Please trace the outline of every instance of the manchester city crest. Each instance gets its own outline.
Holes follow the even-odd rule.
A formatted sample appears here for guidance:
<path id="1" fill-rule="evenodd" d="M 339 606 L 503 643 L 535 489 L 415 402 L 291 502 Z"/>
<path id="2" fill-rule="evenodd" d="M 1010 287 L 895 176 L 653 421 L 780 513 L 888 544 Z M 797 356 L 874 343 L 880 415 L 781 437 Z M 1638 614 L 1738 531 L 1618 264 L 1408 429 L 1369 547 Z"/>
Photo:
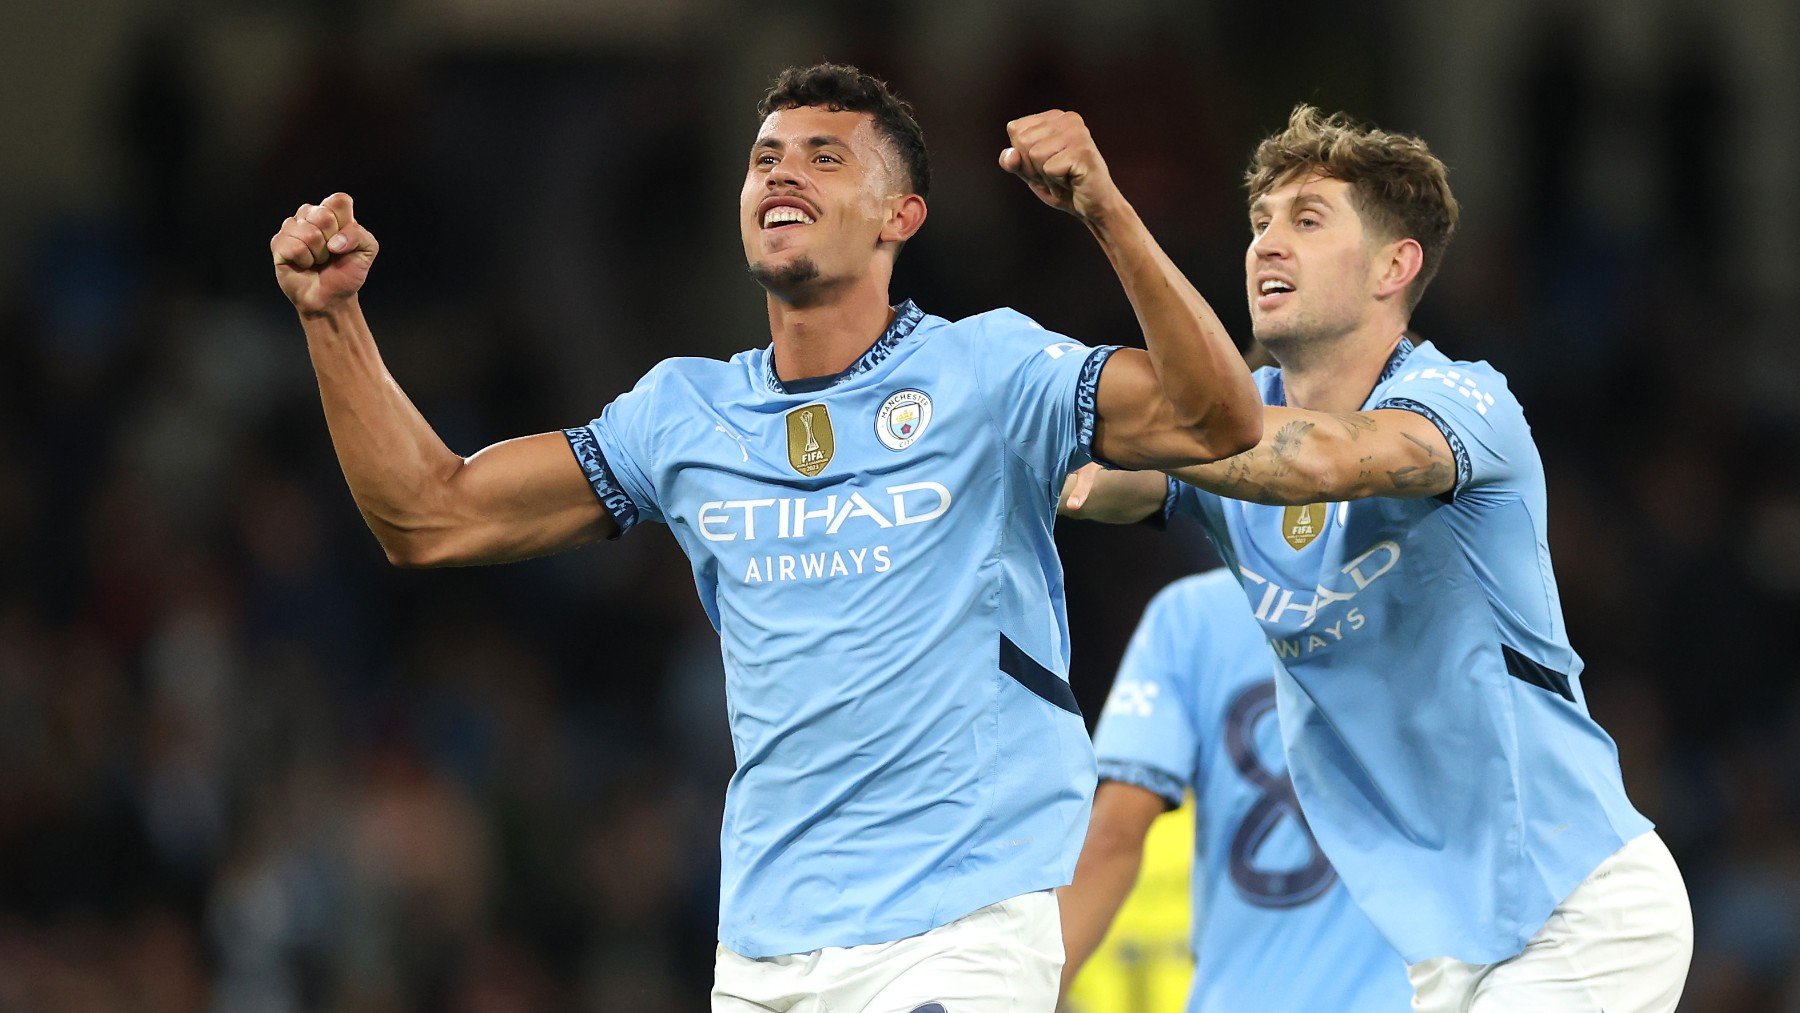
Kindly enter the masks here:
<path id="1" fill-rule="evenodd" d="M 922 435 L 932 419 L 932 400 L 925 392 L 911 388 L 898 391 L 888 397 L 879 408 L 875 423 L 876 434 L 881 444 L 893 451 L 903 450 L 910 446 Z"/>

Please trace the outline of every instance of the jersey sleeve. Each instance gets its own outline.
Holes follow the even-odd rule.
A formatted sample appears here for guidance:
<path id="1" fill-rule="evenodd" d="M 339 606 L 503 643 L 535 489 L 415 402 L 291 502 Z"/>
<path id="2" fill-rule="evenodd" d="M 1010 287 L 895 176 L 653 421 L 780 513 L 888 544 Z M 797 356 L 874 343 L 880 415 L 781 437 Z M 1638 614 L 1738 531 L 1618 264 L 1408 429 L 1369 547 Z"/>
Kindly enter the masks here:
<path id="1" fill-rule="evenodd" d="M 564 434 L 594 493 L 613 516 L 621 535 L 642 520 L 663 521 L 663 517 L 650 465 L 656 458 L 653 422 L 657 415 L 658 391 L 668 372 L 662 364 L 644 376 L 632 390 L 618 397 L 587 425 L 564 430 Z"/>
<path id="2" fill-rule="evenodd" d="M 1196 638 L 1203 639 L 1195 616 L 1187 616 L 1167 590 L 1152 602 L 1132 637 L 1094 735 L 1099 778 L 1132 784 L 1157 794 L 1172 808 L 1179 806 L 1195 769 L 1198 738 L 1193 718 L 1194 689 L 1189 676 Z"/>
<path id="3" fill-rule="evenodd" d="M 975 340 L 973 373 L 990 412 L 1010 447 L 1047 483 L 1060 483 L 1065 474 L 1091 459 L 1096 420 L 1099 376 L 1107 360 L 1120 346 L 1091 347 L 1049 330 L 1013 310 L 997 310 L 979 317 L 984 325 Z"/>
<path id="4" fill-rule="evenodd" d="M 1457 363 L 1421 367 L 1409 371 L 1384 390 L 1374 408 L 1412 411 L 1427 418 L 1442 433 L 1455 459 L 1456 480 L 1447 500 L 1484 489 L 1511 487 L 1522 463 L 1533 454 L 1528 424 L 1503 375 L 1485 363 Z"/>

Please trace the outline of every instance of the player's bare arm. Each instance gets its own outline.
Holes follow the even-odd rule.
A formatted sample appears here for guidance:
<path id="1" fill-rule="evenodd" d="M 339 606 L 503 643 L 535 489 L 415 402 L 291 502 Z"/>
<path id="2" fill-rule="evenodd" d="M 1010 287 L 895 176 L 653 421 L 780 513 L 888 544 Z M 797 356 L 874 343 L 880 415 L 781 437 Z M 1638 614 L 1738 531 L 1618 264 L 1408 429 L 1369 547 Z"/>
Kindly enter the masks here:
<path id="1" fill-rule="evenodd" d="M 1169 808 L 1162 797 L 1137 785 L 1105 780 L 1098 787 L 1086 838 L 1071 885 L 1058 890 L 1065 954 L 1061 987 L 1064 994 L 1082 967 L 1099 946 L 1138 878 L 1145 841 L 1152 823 Z"/>
<path id="2" fill-rule="evenodd" d="M 1449 493 L 1456 480 L 1455 460 L 1441 431 L 1421 414 L 1399 409 L 1344 413 L 1329 413 L 1270 406 L 1265 408 L 1264 439 L 1250 450 L 1218 462 L 1168 470 L 1173 477 L 1224 497 L 1274 505 L 1340 502 L 1374 497 L 1421 498 Z M 1106 471 L 1090 464 L 1067 479 L 1060 508 L 1064 515 L 1110 523 L 1134 523 L 1161 509 L 1166 488 L 1160 474 Z"/>
<path id="3" fill-rule="evenodd" d="M 269 243 L 277 280 L 301 317 L 333 445 L 357 506 L 393 564 L 405 566 L 467 565 L 524 559 L 608 537 L 616 530 L 612 517 L 594 495 L 561 433 L 548 433 L 502 442 L 466 459 L 448 449 L 387 371 L 357 298 L 380 247 L 372 233 L 355 220 L 351 197 L 337 192 L 318 205 L 301 205 Z"/>
<path id="4" fill-rule="evenodd" d="M 1391 409 L 1364 412 L 1328 413 L 1269 406 L 1265 410 L 1265 439 L 1251 450 L 1219 462 L 1169 471 L 1175 478 L 1225 497 L 1275 505 L 1339 502 L 1376 497 L 1409 499 L 1436 496 L 1451 491 L 1456 479 L 1455 459 L 1443 434 L 1428 418 L 1409 410 Z"/>
<path id="5" fill-rule="evenodd" d="M 1213 311 L 1167 256 L 1115 184 L 1086 125 L 1077 113 L 1051 110 L 1008 123 L 1009 146 L 1000 155 L 1000 167 L 1021 177 L 1042 201 L 1081 220 L 1100 243 L 1117 273 L 1145 336 L 1148 352 L 1124 348 L 1114 355 L 1100 377 L 1095 448 L 1097 455 L 1128 468 L 1172 467 L 1219 460 L 1252 447 L 1261 433 L 1256 390 L 1232 341 Z"/>

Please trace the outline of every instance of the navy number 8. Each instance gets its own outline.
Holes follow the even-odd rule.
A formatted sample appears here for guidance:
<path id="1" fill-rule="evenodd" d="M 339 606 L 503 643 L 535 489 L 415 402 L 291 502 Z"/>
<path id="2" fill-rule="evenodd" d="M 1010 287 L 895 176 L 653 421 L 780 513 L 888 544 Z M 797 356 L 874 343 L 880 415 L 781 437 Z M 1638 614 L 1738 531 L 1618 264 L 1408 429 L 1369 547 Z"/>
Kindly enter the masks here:
<path id="1" fill-rule="evenodd" d="M 1294 908 L 1321 897 L 1336 881 L 1337 874 L 1309 831 L 1288 774 L 1270 772 L 1262 764 L 1255 747 L 1255 729 L 1261 718 L 1274 716 L 1276 704 L 1273 680 L 1252 685 L 1238 694 L 1228 708 L 1225 725 L 1227 753 L 1237 772 L 1260 794 L 1235 830 L 1230 843 L 1229 874 L 1244 899 L 1261 908 Z M 1255 865 L 1255 855 L 1284 818 L 1293 820 L 1310 849 L 1307 861 L 1296 869 L 1266 870 Z"/>

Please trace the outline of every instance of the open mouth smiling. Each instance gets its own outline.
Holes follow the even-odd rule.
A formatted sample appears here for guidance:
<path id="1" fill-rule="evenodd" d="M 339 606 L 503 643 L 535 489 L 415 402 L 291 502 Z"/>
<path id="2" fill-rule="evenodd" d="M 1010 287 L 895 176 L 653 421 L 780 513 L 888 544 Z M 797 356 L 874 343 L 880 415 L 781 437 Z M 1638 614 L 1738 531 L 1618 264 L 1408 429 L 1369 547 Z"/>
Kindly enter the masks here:
<path id="1" fill-rule="evenodd" d="M 773 197 L 765 200 L 759 208 L 759 225 L 765 231 L 796 227 L 815 224 L 817 217 L 809 206 L 798 198 L 786 197 Z"/>

